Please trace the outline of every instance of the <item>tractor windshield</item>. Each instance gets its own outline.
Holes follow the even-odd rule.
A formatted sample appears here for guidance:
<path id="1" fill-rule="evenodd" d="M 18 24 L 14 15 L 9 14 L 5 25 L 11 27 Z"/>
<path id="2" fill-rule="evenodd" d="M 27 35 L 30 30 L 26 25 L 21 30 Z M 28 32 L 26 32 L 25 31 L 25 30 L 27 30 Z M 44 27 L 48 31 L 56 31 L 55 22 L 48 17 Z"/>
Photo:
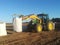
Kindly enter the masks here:
<path id="1" fill-rule="evenodd" d="M 43 23 L 47 23 L 48 15 L 46 14 L 38 14 L 37 16 L 42 19 Z"/>

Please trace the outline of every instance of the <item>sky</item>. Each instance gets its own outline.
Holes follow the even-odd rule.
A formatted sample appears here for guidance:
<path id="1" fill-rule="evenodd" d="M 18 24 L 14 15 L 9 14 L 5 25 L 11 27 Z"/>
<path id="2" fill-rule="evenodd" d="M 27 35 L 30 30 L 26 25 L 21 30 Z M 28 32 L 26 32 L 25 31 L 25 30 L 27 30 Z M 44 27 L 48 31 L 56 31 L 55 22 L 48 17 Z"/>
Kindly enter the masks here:
<path id="1" fill-rule="evenodd" d="M 21 14 L 25 15 L 34 14 L 38 14 L 43 13 L 48 14 L 50 19 L 53 18 L 60 18 L 60 0 L 0 0 L 0 21 L 7 22 L 12 22 L 13 16 L 14 14 L 21 15 Z"/>

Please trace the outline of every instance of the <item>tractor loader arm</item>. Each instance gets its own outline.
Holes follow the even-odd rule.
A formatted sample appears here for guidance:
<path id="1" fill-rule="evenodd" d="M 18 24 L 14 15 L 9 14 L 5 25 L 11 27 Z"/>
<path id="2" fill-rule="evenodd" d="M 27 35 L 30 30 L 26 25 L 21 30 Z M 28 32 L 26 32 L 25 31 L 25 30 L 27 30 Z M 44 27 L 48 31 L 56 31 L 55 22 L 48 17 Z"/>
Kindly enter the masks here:
<path id="1" fill-rule="evenodd" d="M 23 16 L 22 19 L 23 20 L 29 19 L 34 20 L 36 19 L 39 20 L 39 23 L 42 23 L 41 17 L 40 19 L 37 15 L 32 14 L 34 15 Z"/>

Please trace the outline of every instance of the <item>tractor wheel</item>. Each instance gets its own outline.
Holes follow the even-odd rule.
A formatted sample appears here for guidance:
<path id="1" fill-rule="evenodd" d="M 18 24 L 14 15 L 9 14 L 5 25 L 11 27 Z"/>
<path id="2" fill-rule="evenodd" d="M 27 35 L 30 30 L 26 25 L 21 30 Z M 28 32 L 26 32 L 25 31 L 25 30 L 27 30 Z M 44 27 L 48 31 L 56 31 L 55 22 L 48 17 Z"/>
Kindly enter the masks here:
<path id="1" fill-rule="evenodd" d="M 37 24 L 36 29 L 37 27 L 37 32 L 41 32 L 42 30 L 42 25 L 41 24 Z"/>
<path id="2" fill-rule="evenodd" d="M 54 26 L 55 27 L 53 22 L 50 21 L 48 24 L 48 30 L 50 31 L 54 30 Z"/>

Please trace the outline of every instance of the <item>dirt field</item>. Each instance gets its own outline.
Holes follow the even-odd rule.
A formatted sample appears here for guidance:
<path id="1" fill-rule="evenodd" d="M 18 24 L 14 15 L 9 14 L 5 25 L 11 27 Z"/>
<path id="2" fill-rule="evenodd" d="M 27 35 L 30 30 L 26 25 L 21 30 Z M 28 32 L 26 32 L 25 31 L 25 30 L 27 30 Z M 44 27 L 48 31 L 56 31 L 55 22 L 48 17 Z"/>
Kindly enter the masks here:
<path id="1" fill-rule="evenodd" d="M 35 33 L 27 32 L 15 33 L 16 32 L 12 33 L 14 32 L 11 33 L 11 31 L 8 31 L 10 34 L 6 36 L 2 37 L 0 37 L 0 45 L 60 45 L 60 31 L 45 31 L 44 33 L 44 31 L 39 33 Z"/>
<path id="2" fill-rule="evenodd" d="M 39 33 L 26 32 L 17 33 L 11 30 L 13 29 L 12 24 L 9 24 L 8 22 L 7 26 L 7 30 L 8 34 L 7 36 L 0 37 L 0 45 L 60 45 L 60 31 L 43 31 Z M 25 24 L 22 25 L 25 26 Z M 57 27 L 57 26 L 56 25 L 56 27 Z M 59 25 L 59 27 L 60 27 L 60 26 Z"/>

